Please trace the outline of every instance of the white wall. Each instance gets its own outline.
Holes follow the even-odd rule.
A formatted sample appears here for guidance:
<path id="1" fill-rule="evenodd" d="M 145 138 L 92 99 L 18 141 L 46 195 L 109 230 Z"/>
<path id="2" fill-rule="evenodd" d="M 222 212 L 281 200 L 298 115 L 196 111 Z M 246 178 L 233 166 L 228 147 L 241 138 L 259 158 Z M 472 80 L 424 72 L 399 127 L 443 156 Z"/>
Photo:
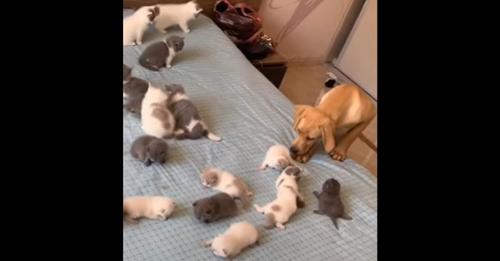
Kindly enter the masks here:
<path id="1" fill-rule="evenodd" d="M 377 96 L 377 10 L 377 0 L 366 0 L 362 10 L 338 58 L 334 60 L 334 65 L 350 78 L 372 95 L 376 100 Z"/>
<path id="2" fill-rule="evenodd" d="M 354 0 L 263 0 L 259 12 L 263 19 L 263 31 L 271 36 L 273 39 L 278 41 L 278 46 L 277 51 L 292 62 L 317 63 L 322 63 L 326 61 L 334 40 L 351 5 Z"/>

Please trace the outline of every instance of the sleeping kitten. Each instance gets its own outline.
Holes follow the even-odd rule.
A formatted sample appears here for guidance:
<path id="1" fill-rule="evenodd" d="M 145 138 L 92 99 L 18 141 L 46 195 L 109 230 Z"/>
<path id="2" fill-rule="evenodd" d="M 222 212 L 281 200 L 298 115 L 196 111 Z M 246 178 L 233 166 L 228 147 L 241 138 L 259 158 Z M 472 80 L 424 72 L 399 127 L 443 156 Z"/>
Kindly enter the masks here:
<path id="1" fill-rule="evenodd" d="M 167 139 L 173 136 L 175 125 L 175 120 L 173 115 L 168 108 L 168 92 L 162 87 L 153 86 L 150 82 L 148 89 L 143 99 L 141 107 L 141 114 L 142 128 L 145 133 L 154 137 Z"/>
<path id="2" fill-rule="evenodd" d="M 168 148 L 166 141 L 152 136 L 144 135 L 134 140 L 131 146 L 130 151 L 131 155 L 135 158 L 143 162 L 145 166 L 149 166 L 154 163 L 164 164 L 166 161 L 166 159 Z"/>
<path id="3" fill-rule="evenodd" d="M 229 228 L 222 234 L 210 240 L 203 242 L 203 246 L 210 247 L 214 255 L 225 258 L 233 258 L 239 254 L 242 250 L 250 246 L 258 243 L 259 234 L 256 228 L 251 224 L 245 221 L 231 224 Z"/>
<path id="4" fill-rule="evenodd" d="M 195 1 L 191 1 L 184 4 L 168 4 L 158 5 L 160 9 L 160 15 L 155 18 L 155 27 L 160 31 L 167 34 L 167 28 L 175 25 L 179 25 L 183 32 L 187 33 L 191 32 L 188 26 L 189 21 L 197 17 L 202 11 L 202 10 Z"/>
<path id="5" fill-rule="evenodd" d="M 182 50 L 184 46 L 184 38 L 177 36 L 173 36 L 166 38 L 162 41 L 154 43 L 148 46 L 142 53 L 139 58 L 139 64 L 145 68 L 150 70 L 157 71 L 164 67 L 170 68 L 172 67 L 171 63 L 174 58 L 176 54 Z"/>
<path id="6" fill-rule="evenodd" d="M 238 213 L 238 211 L 235 200 L 232 197 L 225 193 L 219 193 L 209 197 L 203 198 L 198 200 L 193 203 L 195 217 L 200 221 L 205 223 L 209 223 L 224 218 L 234 216 Z"/>
<path id="7" fill-rule="evenodd" d="M 205 124 L 201 119 L 198 110 L 185 93 L 184 89 L 181 85 L 172 84 L 164 86 L 170 92 L 169 107 L 170 111 L 174 114 L 176 124 L 175 135 L 176 139 L 198 139 L 204 136 L 213 141 L 221 141 L 222 139 L 209 131 Z"/>
<path id="8" fill-rule="evenodd" d="M 176 206 L 175 202 L 171 199 L 167 197 L 159 196 L 135 196 L 131 197 L 128 197 L 123 200 L 123 213 L 125 220 L 132 223 L 136 223 L 138 219 L 143 218 L 154 219 L 167 220 L 168 218 L 173 212 Z"/>
<path id="9" fill-rule="evenodd" d="M 150 24 L 152 24 L 155 19 L 159 14 L 160 10 L 157 6 L 144 6 L 135 11 L 132 15 L 127 17 L 123 19 L 123 46 L 134 45 L 138 45 L 142 44 L 142 38 L 144 33 Z"/>

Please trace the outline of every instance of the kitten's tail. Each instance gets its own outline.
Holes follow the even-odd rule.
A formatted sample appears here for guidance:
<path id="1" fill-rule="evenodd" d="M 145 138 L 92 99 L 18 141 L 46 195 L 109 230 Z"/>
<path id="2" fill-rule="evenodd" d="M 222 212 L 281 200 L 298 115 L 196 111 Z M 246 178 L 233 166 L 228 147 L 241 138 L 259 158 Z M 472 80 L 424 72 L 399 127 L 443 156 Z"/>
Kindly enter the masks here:
<path id="1" fill-rule="evenodd" d="M 219 142 L 223 139 L 213 133 L 209 131 L 207 125 L 202 121 L 201 120 L 201 124 L 204 129 L 204 136 L 213 141 Z"/>
<path id="2" fill-rule="evenodd" d="M 205 136 L 209 139 L 213 141 L 219 142 L 222 141 L 222 140 L 223 139 L 218 136 L 207 130 L 205 134 Z"/>

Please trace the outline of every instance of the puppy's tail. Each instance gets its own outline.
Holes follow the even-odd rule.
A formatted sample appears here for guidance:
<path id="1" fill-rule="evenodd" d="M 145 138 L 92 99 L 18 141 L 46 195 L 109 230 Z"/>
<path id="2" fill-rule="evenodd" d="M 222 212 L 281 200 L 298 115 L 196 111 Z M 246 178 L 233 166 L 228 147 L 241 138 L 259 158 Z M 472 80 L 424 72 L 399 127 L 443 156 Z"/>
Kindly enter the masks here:
<path id="1" fill-rule="evenodd" d="M 265 221 L 264 228 L 269 229 L 270 229 L 274 228 L 275 224 L 276 223 L 275 218 L 273 213 L 268 213 L 266 214 L 265 215 Z"/>

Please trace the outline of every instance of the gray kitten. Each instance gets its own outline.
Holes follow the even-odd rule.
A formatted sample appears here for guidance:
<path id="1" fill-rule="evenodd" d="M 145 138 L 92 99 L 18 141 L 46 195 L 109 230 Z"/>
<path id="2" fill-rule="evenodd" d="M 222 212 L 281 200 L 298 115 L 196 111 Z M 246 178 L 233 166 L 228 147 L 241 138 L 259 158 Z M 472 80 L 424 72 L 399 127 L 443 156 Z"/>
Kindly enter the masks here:
<path id="1" fill-rule="evenodd" d="M 159 71 L 163 67 L 171 68 L 171 63 L 176 54 L 182 50 L 184 46 L 184 38 L 179 36 L 171 36 L 164 39 L 164 41 L 154 43 L 148 46 L 142 53 L 139 58 L 139 64 L 147 69 L 155 71 Z"/>
<path id="2" fill-rule="evenodd" d="M 140 115 L 141 111 L 142 101 L 147 91 L 149 86 L 148 82 L 142 79 L 134 77 L 130 77 L 128 81 L 124 84 L 123 89 L 123 96 L 125 100 L 124 107 L 130 112 Z"/>
<path id="3" fill-rule="evenodd" d="M 147 166 L 149 166 L 153 163 L 157 163 L 164 164 L 166 161 L 168 147 L 167 143 L 163 140 L 152 136 L 147 135 L 143 135 L 135 140 L 132 144 L 130 151 L 131 155 L 135 158 L 140 160 Z"/>
<path id="4" fill-rule="evenodd" d="M 238 211 L 235 200 L 232 197 L 225 193 L 219 193 L 212 196 L 198 200 L 192 204 L 194 208 L 194 212 L 197 219 L 205 223 L 209 223 L 227 217 L 235 216 Z"/>
<path id="5" fill-rule="evenodd" d="M 319 204 L 319 210 L 312 211 L 316 214 L 329 216 L 332 221 L 337 230 L 338 228 L 336 219 L 341 218 L 347 220 L 353 219 L 348 215 L 345 212 L 344 206 L 340 198 L 340 185 L 338 181 L 332 178 L 324 182 L 321 193 L 314 191 L 313 194 L 318 198 Z"/>
<path id="6" fill-rule="evenodd" d="M 131 73 L 132 69 L 126 65 L 124 63 L 123 65 L 123 83 L 125 84 L 126 80 L 127 82 L 130 77 L 131 77 Z"/>
<path id="7" fill-rule="evenodd" d="M 214 141 L 221 141 L 222 139 L 209 131 L 205 124 L 202 120 L 196 107 L 185 93 L 184 89 L 181 85 L 175 84 L 171 84 L 164 87 L 169 93 L 169 110 L 173 113 L 176 124 L 176 128 L 174 132 L 177 139 L 198 139 L 204 137 Z"/>

